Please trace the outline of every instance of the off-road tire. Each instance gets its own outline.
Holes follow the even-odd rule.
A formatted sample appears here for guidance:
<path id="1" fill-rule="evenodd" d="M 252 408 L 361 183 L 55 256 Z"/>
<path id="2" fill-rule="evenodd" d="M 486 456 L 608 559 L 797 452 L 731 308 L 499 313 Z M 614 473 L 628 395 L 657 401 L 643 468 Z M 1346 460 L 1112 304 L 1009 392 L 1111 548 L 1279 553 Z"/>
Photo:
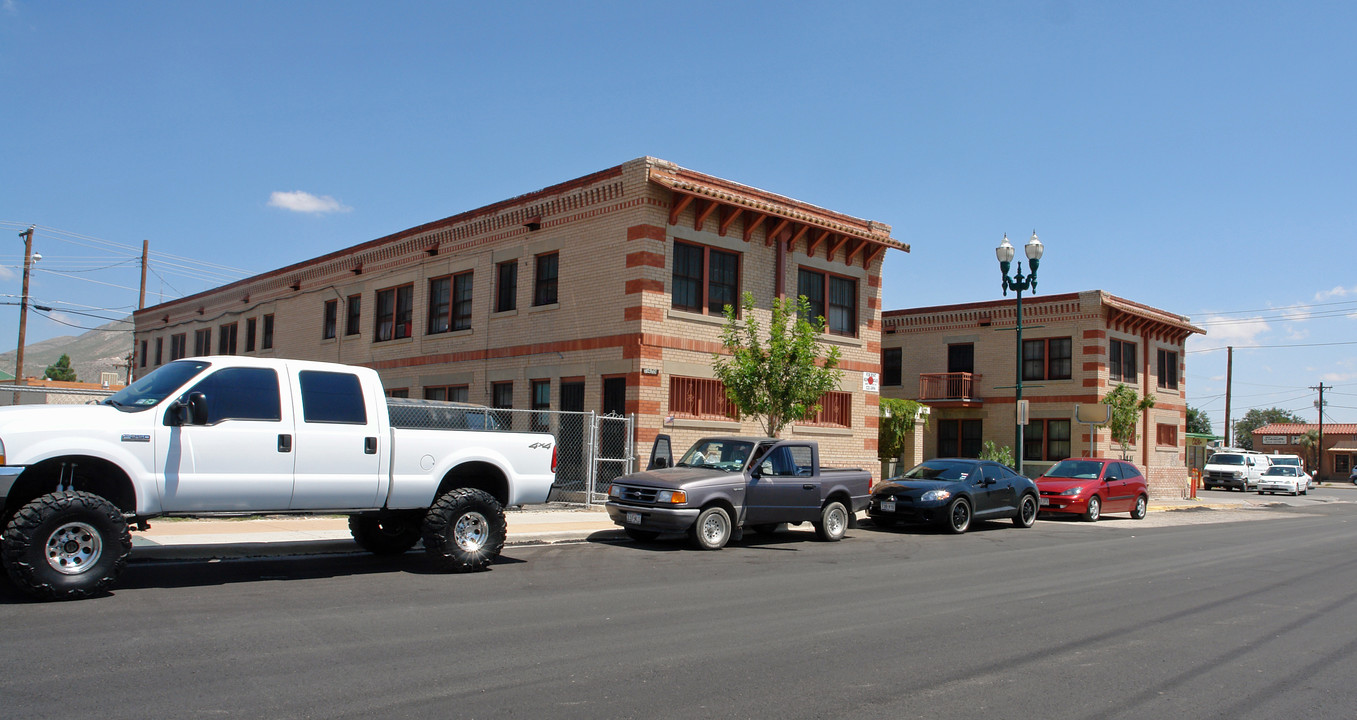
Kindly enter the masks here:
<path id="1" fill-rule="evenodd" d="M 842 502 L 832 501 L 824 506 L 821 513 L 821 518 L 819 522 L 812 523 L 817 536 L 822 541 L 834 542 L 843 538 L 847 531 L 849 523 L 849 514 Z"/>
<path id="2" fill-rule="evenodd" d="M 641 542 L 650 542 L 654 541 L 659 537 L 660 533 L 656 531 L 650 531 L 637 529 L 628 527 L 623 529 L 628 537 L 634 541 Z"/>
<path id="3" fill-rule="evenodd" d="M 472 572 L 485 569 L 501 552 L 506 538 L 507 525 L 502 506 L 488 493 L 479 489 L 460 488 L 449 491 L 437 499 L 425 517 L 423 525 L 423 542 L 425 549 L 437 568 L 452 572 Z"/>
<path id="4" fill-rule="evenodd" d="M 27 594 L 43 600 L 64 600 L 85 598 L 100 594 L 113 584 L 125 567 L 133 544 L 123 512 L 106 499 L 85 491 L 60 491 L 41 496 L 20 508 L 10 521 L 3 535 L 3 564 L 14 583 Z"/>
<path id="5" fill-rule="evenodd" d="M 1023 495 L 1020 499 L 1017 513 L 1013 517 L 1013 522 L 1016 527 L 1023 528 L 1030 528 L 1035 524 L 1040 507 L 1038 500 L 1034 495 L 1028 493 Z"/>
<path id="6" fill-rule="evenodd" d="M 695 548 L 710 551 L 719 550 L 729 542 L 733 533 L 732 523 L 729 515 L 725 509 L 719 506 L 713 506 L 702 510 L 689 532 L 690 541 Z"/>
<path id="7" fill-rule="evenodd" d="M 365 550 L 378 555 L 397 555 L 405 553 L 421 539 L 422 531 L 421 523 L 422 515 L 417 511 L 396 511 L 385 513 L 354 515 L 349 517 L 349 529 L 356 543 Z"/>
<path id="8" fill-rule="evenodd" d="M 956 498 L 947 508 L 941 524 L 946 531 L 952 534 L 962 534 L 968 529 L 972 519 L 971 504 L 964 498 Z"/>

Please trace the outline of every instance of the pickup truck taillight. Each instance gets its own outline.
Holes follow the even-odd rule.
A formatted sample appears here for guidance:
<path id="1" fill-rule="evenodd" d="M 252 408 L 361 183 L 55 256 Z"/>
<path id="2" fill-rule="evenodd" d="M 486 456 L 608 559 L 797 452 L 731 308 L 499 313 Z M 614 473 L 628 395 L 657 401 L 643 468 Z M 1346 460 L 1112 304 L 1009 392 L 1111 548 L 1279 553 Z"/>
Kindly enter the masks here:
<path id="1" fill-rule="evenodd" d="M 554 474 L 557 470 L 557 445 L 553 444 L 553 453 L 551 463 L 551 472 Z"/>

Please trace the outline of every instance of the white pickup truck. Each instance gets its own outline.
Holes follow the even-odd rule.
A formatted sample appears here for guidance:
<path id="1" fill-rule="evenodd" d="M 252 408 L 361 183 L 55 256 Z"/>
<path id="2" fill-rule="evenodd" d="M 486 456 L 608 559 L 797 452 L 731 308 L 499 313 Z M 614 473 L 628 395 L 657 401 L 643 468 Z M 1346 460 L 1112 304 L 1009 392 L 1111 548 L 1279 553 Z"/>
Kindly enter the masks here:
<path id="1" fill-rule="evenodd" d="M 96 405 L 0 407 L 0 555 L 11 579 L 25 592 L 43 599 L 81 598 L 104 591 L 117 579 L 132 548 L 129 524 L 144 529 L 153 517 L 316 513 L 349 515 L 351 532 L 361 547 L 378 554 L 402 554 L 420 540 L 439 566 L 456 572 L 482 569 L 501 551 L 505 538 L 504 506 L 545 502 L 554 478 L 557 448 L 550 434 L 497 431 L 496 419 L 484 409 L 463 404 L 387 399 L 376 371 L 366 368 L 315 362 L 210 355 L 170 362 Z"/>

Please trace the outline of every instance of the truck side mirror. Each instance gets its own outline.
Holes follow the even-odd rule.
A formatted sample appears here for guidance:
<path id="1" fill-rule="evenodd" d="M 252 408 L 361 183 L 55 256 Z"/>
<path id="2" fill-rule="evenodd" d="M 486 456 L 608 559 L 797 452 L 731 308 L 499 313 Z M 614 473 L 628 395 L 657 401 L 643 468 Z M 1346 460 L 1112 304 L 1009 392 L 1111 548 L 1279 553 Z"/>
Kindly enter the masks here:
<path id="1" fill-rule="evenodd" d="M 651 464 L 651 469 L 664 469 L 669 467 L 668 457 L 653 457 Z"/>

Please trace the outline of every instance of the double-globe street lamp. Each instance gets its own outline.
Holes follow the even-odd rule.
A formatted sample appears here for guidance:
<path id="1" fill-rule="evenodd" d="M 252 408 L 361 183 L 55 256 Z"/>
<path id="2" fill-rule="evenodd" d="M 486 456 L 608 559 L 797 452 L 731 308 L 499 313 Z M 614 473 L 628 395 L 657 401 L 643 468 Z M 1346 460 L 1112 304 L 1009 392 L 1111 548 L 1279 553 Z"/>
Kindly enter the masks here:
<path id="1" fill-rule="evenodd" d="M 1019 474 L 1024 474 L 1023 427 L 1021 415 L 1021 407 L 1023 383 L 1022 306 L 1022 293 L 1029 288 L 1035 295 L 1037 284 L 1037 272 L 1044 248 L 1034 231 L 1024 248 L 1025 254 L 1030 263 L 1030 275 L 1025 277 L 1022 273 L 1022 263 L 1018 262 L 1016 274 L 1011 278 L 1008 274 L 1016 251 L 1005 234 L 1001 243 L 996 249 L 996 256 L 999 262 L 1003 283 L 1003 292 L 1005 296 L 1011 288 L 1016 294 L 1016 373 L 1015 396 L 1015 443 L 1014 447 L 1015 469 Z"/>

